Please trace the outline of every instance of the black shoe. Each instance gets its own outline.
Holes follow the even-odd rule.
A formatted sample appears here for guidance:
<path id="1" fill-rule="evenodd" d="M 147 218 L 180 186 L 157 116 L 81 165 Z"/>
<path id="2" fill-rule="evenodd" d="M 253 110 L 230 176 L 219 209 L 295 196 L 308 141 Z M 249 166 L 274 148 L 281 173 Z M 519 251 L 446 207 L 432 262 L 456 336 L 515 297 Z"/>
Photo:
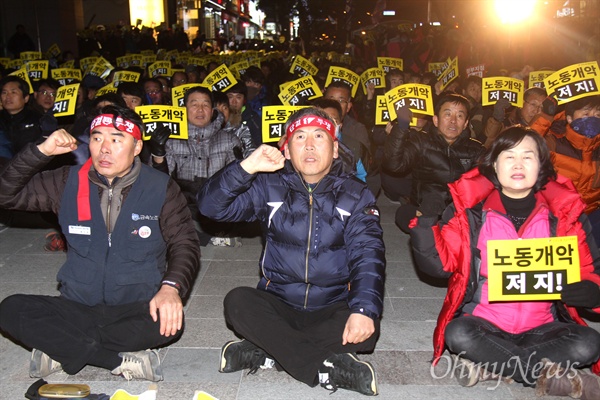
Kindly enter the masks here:
<path id="1" fill-rule="evenodd" d="M 274 365 L 274 361 L 268 357 L 264 351 L 252 343 L 246 340 L 239 340 L 235 341 L 229 341 L 222 347 L 221 354 L 219 372 L 229 373 L 245 369 L 250 369 L 249 373 L 255 373 L 260 368 L 270 368 Z"/>
<path id="2" fill-rule="evenodd" d="M 348 353 L 334 355 L 330 357 L 323 362 L 323 366 L 319 369 L 319 378 L 322 387 L 333 392 L 340 388 L 355 391 L 365 395 L 369 395 L 373 396 L 378 394 L 377 383 L 375 372 L 371 364 L 367 362 L 359 360 L 355 355 Z"/>

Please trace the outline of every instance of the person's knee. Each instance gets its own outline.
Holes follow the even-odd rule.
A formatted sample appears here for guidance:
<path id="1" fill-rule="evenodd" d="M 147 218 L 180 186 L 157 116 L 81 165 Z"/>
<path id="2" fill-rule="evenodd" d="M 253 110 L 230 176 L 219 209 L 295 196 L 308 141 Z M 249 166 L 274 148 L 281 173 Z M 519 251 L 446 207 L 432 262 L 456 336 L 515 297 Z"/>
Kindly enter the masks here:
<path id="1" fill-rule="evenodd" d="M 13 335 L 15 334 L 15 329 L 18 324 L 20 311 L 22 307 L 23 303 L 23 295 L 19 294 L 11 295 L 0 302 L 0 330 L 1 330 L 10 334 Z"/>
<path id="2" fill-rule="evenodd" d="M 578 362 L 583 366 L 588 366 L 596 362 L 600 356 L 600 333 L 592 328 L 586 327 L 580 334 L 580 338 L 574 342 L 571 349 L 572 361 L 574 362 Z"/>
<path id="3" fill-rule="evenodd" d="M 446 344 L 452 353 L 459 354 L 462 352 L 467 352 L 472 347 L 475 337 L 480 333 L 475 330 L 471 324 L 466 323 L 463 318 L 458 318 L 451 321 L 447 326 L 445 332 L 445 340 Z"/>
<path id="4" fill-rule="evenodd" d="M 254 293 L 256 289 L 248 287 L 239 287 L 231 290 L 226 296 L 224 300 L 224 310 L 226 318 L 229 316 L 237 317 L 241 315 L 244 315 L 245 311 L 253 302 L 248 300 Z"/>

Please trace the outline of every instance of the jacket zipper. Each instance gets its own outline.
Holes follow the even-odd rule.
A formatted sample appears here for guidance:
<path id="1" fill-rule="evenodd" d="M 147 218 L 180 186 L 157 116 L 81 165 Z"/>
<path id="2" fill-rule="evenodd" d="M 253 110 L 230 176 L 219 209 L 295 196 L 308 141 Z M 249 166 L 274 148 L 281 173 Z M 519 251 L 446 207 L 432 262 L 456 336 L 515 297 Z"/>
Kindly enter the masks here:
<path id="1" fill-rule="evenodd" d="M 309 225 L 307 241 L 307 245 L 305 263 L 305 277 L 306 289 L 305 294 L 304 309 L 308 308 L 307 307 L 308 299 L 308 294 L 310 286 L 308 279 L 309 265 L 309 257 L 311 242 L 312 229 L 313 209 L 313 200 L 312 191 L 309 187 Z"/>
<path id="2" fill-rule="evenodd" d="M 108 243 L 109 249 L 111 246 L 111 239 L 112 231 L 110 223 L 111 219 L 111 206 L 113 195 L 113 188 L 109 185 L 107 212 L 107 222 L 106 222 L 108 234 Z"/>

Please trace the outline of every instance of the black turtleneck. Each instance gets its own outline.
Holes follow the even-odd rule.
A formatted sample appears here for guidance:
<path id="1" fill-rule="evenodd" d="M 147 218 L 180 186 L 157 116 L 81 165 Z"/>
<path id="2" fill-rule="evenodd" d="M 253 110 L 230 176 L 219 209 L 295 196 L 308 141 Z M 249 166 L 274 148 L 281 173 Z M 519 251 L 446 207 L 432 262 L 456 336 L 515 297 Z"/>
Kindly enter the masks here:
<path id="1" fill-rule="evenodd" d="M 500 193 L 501 200 L 509 218 L 513 224 L 517 232 L 527 219 L 534 209 L 536 204 L 536 200 L 532 189 L 526 197 L 518 199 L 512 198 L 507 196 L 501 192 Z"/>

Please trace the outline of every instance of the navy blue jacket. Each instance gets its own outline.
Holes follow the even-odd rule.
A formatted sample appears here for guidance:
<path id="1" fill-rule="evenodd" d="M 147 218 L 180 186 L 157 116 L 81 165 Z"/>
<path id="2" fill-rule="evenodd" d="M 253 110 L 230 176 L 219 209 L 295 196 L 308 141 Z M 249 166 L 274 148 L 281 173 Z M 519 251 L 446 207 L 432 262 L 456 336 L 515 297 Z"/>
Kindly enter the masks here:
<path id="1" fill-rule="evenodd" d="M 347 301 L 351 312 L 364 314 L 374 319 L 379 318 L 382 314 L 385 261 L 385 252 L 375 199 L 364 183 L 344 172 L 341 161 L 336 159 L 329 174 L 325 176 L 310 195 L 301 177 L 287 160 L 283 169 L 274 173 L 248 174 L 237 161 L 231 164 L 209 179 L 198 194 L 199 211 L 206 216 L 219 221 L 260 221 L 265 239 L 265 245 L 260 261 L 262 276 L 257 288 L 274 294 L 296 309 L 311 311 L 342 301 Z"/>

